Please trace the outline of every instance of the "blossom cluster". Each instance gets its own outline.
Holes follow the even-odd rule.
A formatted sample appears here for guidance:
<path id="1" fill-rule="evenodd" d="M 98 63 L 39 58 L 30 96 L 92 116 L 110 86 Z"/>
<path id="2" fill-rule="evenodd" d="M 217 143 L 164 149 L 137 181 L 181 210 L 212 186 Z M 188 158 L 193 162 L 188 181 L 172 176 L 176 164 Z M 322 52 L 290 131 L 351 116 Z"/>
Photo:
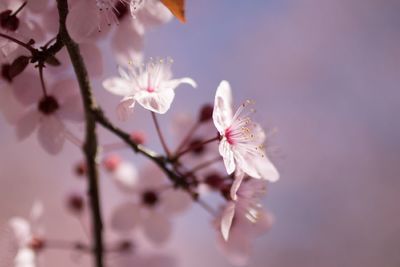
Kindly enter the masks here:
<path id="1" fill-rule="evenodd" d="M 262 199 L 266 194 L 268 183 L 278 181 L 278 172 L 266 154 L 266 132 L 252 118 L 254 102 L 246 100 L 235 111 L 231 87 L 228 81 L 221 81 L 216 90 L 214 104 L 206 104 L 201 107 L 196 118 L 178 115 L 171 128 L 180 130 L 173 133 L 175 142 L 168 142 L 157 120 L 171 110 L 178 87 L 197 88 L 198 84 L 190 77 L 173 78 L 172 67 L 173 60 L 169 58 L 151 58 L 145 62 L 142 51 L 144 35 L 147 29 L 170 21 L 177 12 L 176 5 L 185 1 L 133 0 L 57 0 L 67 2 L 69 10 L 64 26 L 61 20 L 60 5 L 47 0 L 5 0 L 0 3 L 0 60 L 1 70 L 0 93 L 0 111 L 14 128 L 18 140 L 23 140 L 35 134 L 41 147 L 51 155 L 61 155 L 65 143 L 83 148 L 82 126 L 88 119 L 82 85 L 74 78 L 75 62 L 59 34 L 64 28 L 78 47 L 88 73 L 88 80 L 100 79 L 105 90 L 121 99 L 115 110 L 119 119 L 129 126 L 132 113 L 139 108 L 148 110 L 151 115 L 164 151 L 160 153 L 149 150 L 145 132 L 122 133 L 126 137 L 123 143 L 99 144 L 101 174 L 111 178 L 125 200 L 115 207 L 106 222 L 119 238 L 117 244 L 112 240 L 106 240 L 105 255 L 108 250 L 124 253 L 123 260 L 110 262 L 110 266 L 146 266 L 151 262 L 152 266 L 175 266 L 174 260 L 169 256 L 158 254 L 141 255 L 136 252 L 136 246 L 140 246 L 140 241 L 133 238 L 140 231 L 150 243 L 158 247 L 166 243 L 171 236 L 174 217 L 188 210 L 193 203 L 201 206 L 211 214 L 218 247 L 233 264 L 242 265 L 246 264 L 252 245 L 252 241 L 270 228 L 273 220 L 271 215 L 262 207 Z M 35 203 L 29 220 L 15 216 L 9 222 L 11 237 L 6 240 L 14 247 L 9 265 L 19 267 L 37 266 L 41 250 L 60 245 L 37 228 L 43 208 L 41 204 Z M 89 218 L 91 198 L 78 193 L 67 195 L 66 205 L 73 216 Z M 119 67 L 115 76 L 103 73 L 103 44 L 110 45 L 112 53 Z M 117 152 L 122 148 L 133 148 L 134 152 L 140 152 L 149 158 L 149 163 L 139 167 L 128 158 L 124 158 Z M 89 244 L 64 241 L 64 245 L 83 254 L 93 250 Z M 75 173 L 79 176 L 90 175 L 88 163 L 83 161 L 75 165 Z M 221 196 L 218 205 L 210 205 L 203 200 L 212 193 Z"/>

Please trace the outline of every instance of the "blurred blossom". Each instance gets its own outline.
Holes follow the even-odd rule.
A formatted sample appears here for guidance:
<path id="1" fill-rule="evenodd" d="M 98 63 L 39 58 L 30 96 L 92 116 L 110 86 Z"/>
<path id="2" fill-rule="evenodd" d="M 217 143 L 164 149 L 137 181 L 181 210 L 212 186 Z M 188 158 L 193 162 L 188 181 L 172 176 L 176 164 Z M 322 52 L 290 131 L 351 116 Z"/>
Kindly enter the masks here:
<path id="1" fill-rule="evenodd" d="M 154 243 L 158 244 L 165 243 L 170 236 L 172 227 L 171 217 L 188 209 L 192 201 L 188 194 L 178 189 L 176 190 L 169 186 L 164 174 L 154 165 L 149 165 L 140 171 L 139 180 L 133 200 L 125 202 L 114 209 L 112 217 L 112 222 L 113 228 L 117 231 L 123 232 L 130 231 L 139 225 L 142 228 L 147 238 Z"/>

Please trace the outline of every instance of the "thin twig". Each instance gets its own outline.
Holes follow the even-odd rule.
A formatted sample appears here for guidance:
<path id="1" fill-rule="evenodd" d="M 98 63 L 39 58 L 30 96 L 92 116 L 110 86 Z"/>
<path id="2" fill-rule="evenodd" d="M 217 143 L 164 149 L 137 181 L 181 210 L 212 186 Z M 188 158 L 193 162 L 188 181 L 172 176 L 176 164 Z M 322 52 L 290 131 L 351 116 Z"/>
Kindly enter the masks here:
<path id="1" fill-rule="evenodd" d="M 36 50 L 31 46 L 17 39 L 5 34 L 1 33 L 0 32 L 0 37 L 2 37 L 11 41 L 25 48 L 31 52 L 32 53 L 34 53 Z"/>
<path id="2" fill-rule="evenodd" d="M 170 158 L 170 152 L 167 145 L 162 133 L 161 129 L 159 124 L 155 113 L 153 112 L 151 112 L 152 117 L 157 133 L 163 148 L 168 158 Z"/>
<path id="3" fill-rule="evenodd" d="M 180 152 L 174 156 L 174 160 L 177 160 L 182 156 L 191 151 L 201 147 L 207 144 L 212 142 L 217 141 L 219 140 L 219 136 L 216 136 L 216 137 L 209 139 L 199 143 L 194 144 L 186 149 Z"/>

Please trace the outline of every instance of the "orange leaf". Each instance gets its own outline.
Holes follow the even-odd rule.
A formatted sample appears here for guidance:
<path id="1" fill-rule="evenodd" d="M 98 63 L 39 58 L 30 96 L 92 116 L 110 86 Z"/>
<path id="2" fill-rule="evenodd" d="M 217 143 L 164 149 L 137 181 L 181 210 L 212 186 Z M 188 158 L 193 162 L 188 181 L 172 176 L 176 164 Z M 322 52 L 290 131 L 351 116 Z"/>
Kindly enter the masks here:
<path id="1" fill-rule="evenodd" d="M 187 22 L 186 21 L 185 14 L 185 0 L 161 0 L 162 3 L 172 12 L 175 17 L 183 23 Z"/>

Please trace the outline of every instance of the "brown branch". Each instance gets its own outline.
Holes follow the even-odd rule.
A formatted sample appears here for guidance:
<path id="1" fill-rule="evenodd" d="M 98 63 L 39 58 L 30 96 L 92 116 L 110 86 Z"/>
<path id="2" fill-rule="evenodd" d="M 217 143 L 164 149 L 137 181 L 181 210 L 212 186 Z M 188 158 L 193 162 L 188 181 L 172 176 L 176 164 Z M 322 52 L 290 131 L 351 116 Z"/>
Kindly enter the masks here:
<path id="1" fill-rule="evenodd" d="M 88 187 L 88 192 L 90 199 L 93 227 L 95 267 L 104 267 L 103 258 L 103 252 L 104 248 L 103 241 L 103 227 L 100 203 L 97 166 L 96 162 L 97 156 L 97 148 L 98 146 L 96 130 L 96 121 L 92 111 L 97 108 L 92 92 L 88 76 L 87 70 L 80 52 L 79 46 L 72 40 L 68 33 L 66 26 L 66 20 L 68 12 L 68 5 L 67 0 L 57 0 L 57 4 L 59 15 L 59 40 L 63 42 L 66 47 L 74 69 L 79 85 L 83 101 L 86 124 L 86 135 L 83 149 L 85 156 L 88 170 L 87 170 L 89 189 Z"/>

